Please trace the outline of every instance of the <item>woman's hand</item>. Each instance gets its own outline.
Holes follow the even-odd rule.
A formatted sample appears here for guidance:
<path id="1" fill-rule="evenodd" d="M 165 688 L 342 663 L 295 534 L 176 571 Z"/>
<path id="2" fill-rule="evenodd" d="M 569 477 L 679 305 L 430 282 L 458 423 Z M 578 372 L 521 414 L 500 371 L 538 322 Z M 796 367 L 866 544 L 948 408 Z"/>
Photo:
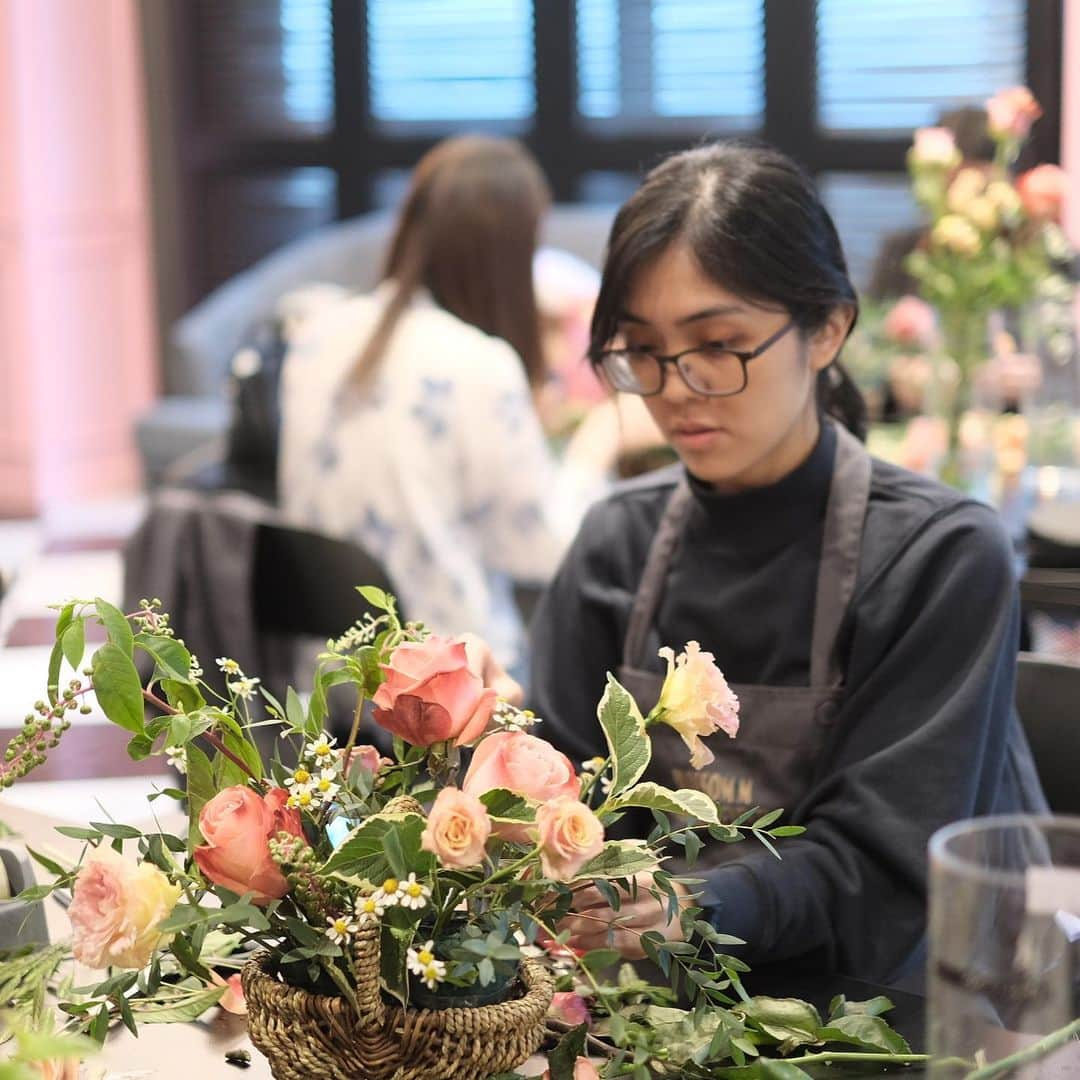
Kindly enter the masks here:
<path id="1" fill-rule="evenodd" d="M 640 941 L 641 935 L 649 931 L 659 932 L 666 940 L 684 940 L 679 918 L 668 919 L 669 897 L 657 888 L 660 900 L 649 891 L 653 886 L 652 873 L 643 873 L 636 876 L 636 899 L 624 891 L 619 912 L 613 910 L 600 892 L 592 885 L 577 894 L 573 911 L 559 925 L 559 931 L 570 930 L 572 935 L 568 943 L 573 948 L 587 951 L 598 948 L 614 948 L 627 960 L 641 959 L 646 955 Z M 687 890 L 676 881 L 672 885 L 679 895 L 681 905 L 690 902 Z"/>
<path id="2" fill-rule="evenodd" d="M 465 645 L 469 668 L 482 679 L 484 686 L 495 690 L 497 696 L 512 705 L 519 707 L 524 703 L 524 692 L 522 686 L 508 673 L 494 656 L 487 642 L 476 634 L 467 633 L 459 635 L 457 639 Z"/>

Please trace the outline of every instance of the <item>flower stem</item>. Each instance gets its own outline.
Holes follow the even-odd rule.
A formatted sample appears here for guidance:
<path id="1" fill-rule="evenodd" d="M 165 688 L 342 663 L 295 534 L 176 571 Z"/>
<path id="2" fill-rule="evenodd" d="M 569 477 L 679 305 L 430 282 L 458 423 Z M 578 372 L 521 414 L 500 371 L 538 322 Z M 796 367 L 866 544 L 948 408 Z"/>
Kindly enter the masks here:
<path id="1" fill-rule="evenodd" d="M 1042 1058 L 1075 1038 L 1080 1038 L 1080 1017 L 1035 1043 L 1011 1055 L 970 1072 L 966 1075 L 965 1080 L 987 1080 L 1010 1073 L 1014 1068 Z"/>
<path id="2" fill-rule="evenodd" d="M 363 694 L 358 691 L 356 704 L 351 727 L 343 755 L 343 778 L 347 783 L 351 758 L 358 736 L 363 704 L 365 699 Z"/>
<path id="3" fill-rule="evenodd" d="M 931 1061 L 930 1054 L 903 1054 L 860 1052 L 822 1052 L 781 1059 L 786 1063 L 794 1065 L 821 1063 L 831 1064 L 835 1063 L 866 1062 L 897 1064 L 923 1064 Z"/>

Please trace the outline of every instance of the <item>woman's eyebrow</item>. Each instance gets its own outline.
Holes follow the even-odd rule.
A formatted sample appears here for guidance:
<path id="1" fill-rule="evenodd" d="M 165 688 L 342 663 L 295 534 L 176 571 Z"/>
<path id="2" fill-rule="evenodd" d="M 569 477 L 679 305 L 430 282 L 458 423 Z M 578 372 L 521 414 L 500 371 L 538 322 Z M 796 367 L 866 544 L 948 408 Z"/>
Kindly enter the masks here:
<path id="1" fill-rule="evenodd" d="M 676 324 L 680 326 L 714 317 L 736 314 L 745 314 L 747 309 L 739 305 L 716 305 L 684 316 L 676 320 Z M 624 309 L 618 314 L 617 321 L 642 325 L 650 325 L 647 320 Z"/>

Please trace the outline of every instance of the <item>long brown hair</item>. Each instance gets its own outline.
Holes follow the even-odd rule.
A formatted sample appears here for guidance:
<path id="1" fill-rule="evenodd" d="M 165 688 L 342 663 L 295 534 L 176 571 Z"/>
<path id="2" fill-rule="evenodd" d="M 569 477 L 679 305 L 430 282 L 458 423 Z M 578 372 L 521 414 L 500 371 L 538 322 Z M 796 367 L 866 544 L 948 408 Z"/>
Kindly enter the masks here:
<path id="1" fill-rule="evenodd" d="M 531 384 L 538 384 L 543 370 L 539 321 L 533 285 L 532 265 L 540 220 L 550 201 L 550 191 L 538 164 L 520 143 L 507 139 L 470 135 L 447 139 L 430 150 L 416 165 L 383 269 L 383 280 L 392 279 L 396 288 L 353 370 L 352 381 L 360 384 L 371 375 L 400 317 L 418 288 L 426 288 L 438 305 L 464 321 L 509 343 L 520 356 Z"/>

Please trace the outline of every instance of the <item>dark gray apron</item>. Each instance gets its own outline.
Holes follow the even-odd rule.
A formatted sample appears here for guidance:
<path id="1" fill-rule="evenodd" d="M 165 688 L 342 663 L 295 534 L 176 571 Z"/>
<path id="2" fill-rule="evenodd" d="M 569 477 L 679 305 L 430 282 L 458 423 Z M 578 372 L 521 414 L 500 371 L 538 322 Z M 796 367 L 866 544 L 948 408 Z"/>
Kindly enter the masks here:
<path id="1" fill-rule="evenodd" d="M 699 788 L 720 804 L 723 821 L 751 807 L 792 809 L 808 791 L 843 689 L 843 670 L 836 648 L 838 631 L 854 591 L 859 564 L 862 531 L 869 493 L 871 460 L 864 447 L 843 426 L 836 425 L 837 445 L 826 511 L 816 591 L 808 686 L 731 685 L 740 700 L 740 731 L 734 740 L 719 732 L 705 740 L 716 760 L 702 771 L 689 767 L 689 750 L 673 730 L 661 725 L 650 729 L 654 752 L 647 778 L 674 788 Z M 646 714 L 658 701 L 664 676 L 643 668 L 649 632 L 659 605 L 674 552 L 687 520 L 693 498 L 684 476 L 670 498 L 649 553 L 630 616 L 619 678 Z M 700 863 L 711 864 L 740 853 L 741 845 L 710 844 L 702 852 Z M 677 651 L 684 643 L 668 643 Z M 723 670 L 723 657 L 715 658 Z"/>

